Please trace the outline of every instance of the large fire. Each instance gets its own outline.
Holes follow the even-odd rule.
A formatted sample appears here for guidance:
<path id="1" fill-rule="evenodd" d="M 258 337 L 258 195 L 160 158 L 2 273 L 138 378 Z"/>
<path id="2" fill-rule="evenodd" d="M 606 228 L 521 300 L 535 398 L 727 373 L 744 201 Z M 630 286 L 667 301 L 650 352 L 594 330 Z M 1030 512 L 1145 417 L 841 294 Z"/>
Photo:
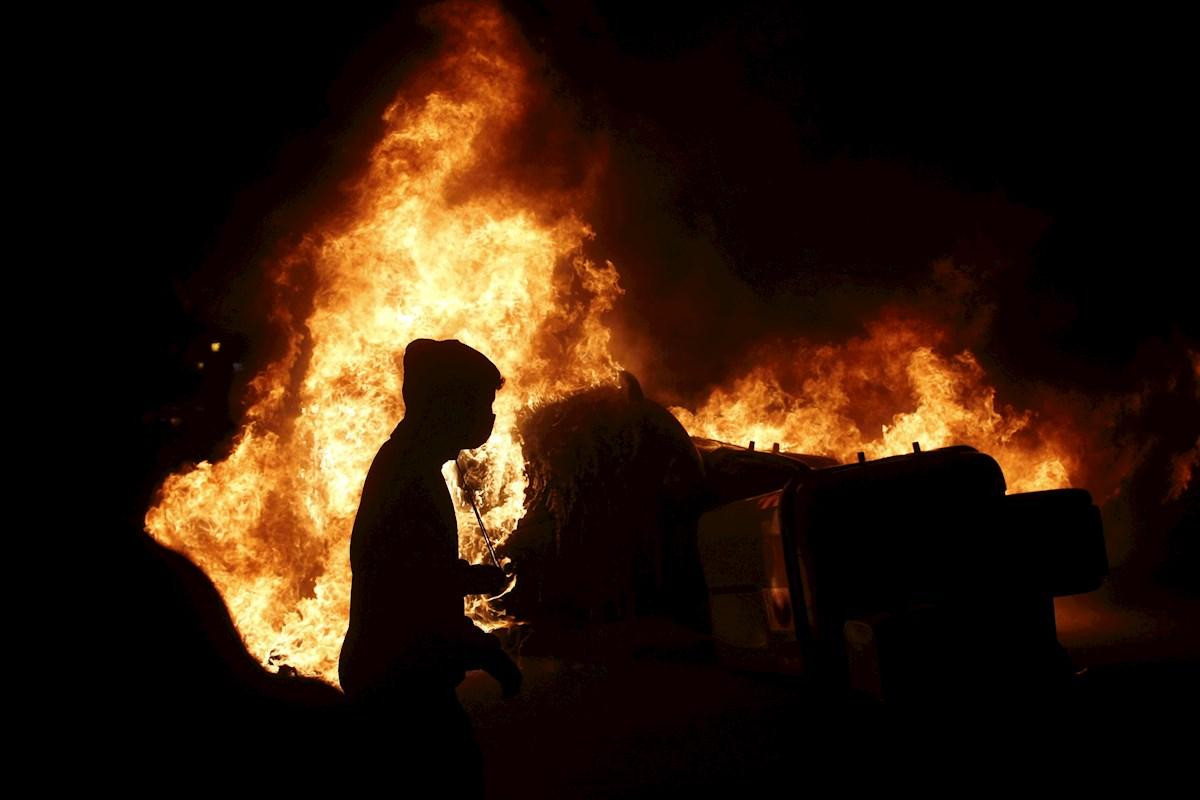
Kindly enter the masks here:
<path id="1" fill-rule="evenodd" d="M 245 419 L 228 456 L 218 463 L 202 463 L 167 478 L 146 518 L 147 530 L 159 541 L 185 553 L 203 568 L 219 588 L 250 651 L 267 665 L 289 667 L 336 682 L 337 659 L 347 622 L 350 581 L 348 542 L 363 478 L 378 447 L 402 416 L 400 355 L 412 338 L 457 338 L 491 356 L 508 380 L 498 396 L 494 437 L 469 459 L 480 478 L 479 505 L 490 531 L 503 541 L 524 511 L 524 459 L 515 425 L 520 411 L 617 376 L 603 315 L 621 295 L 615 267 L 585 259 L 582 247 L 592 234 L 576 212 L 582 198 L 536 194 L 488 175 L 498 142 L 518 123 L 531 88 L 520 38 L 497 10 L 487 6 L 455 5 L 441 9 L 448 32 L 446 52 L 431 71 L 439 86 L 416 97 L 402 92 L 385 114 L 387 126 L 346 211 L 313 231 L 273 272 L 279 288 L 311 291 L 311 303 L 301 317 L 283 290 L 273 313 L 289 338 L 285 355 L 255 378 Z M 858 450 L 874 456 L 907 451 L 915 440 L 927 447 L 966 442 L 997 456 L 1014 491 L 1067 485 L 1074 466 L 1070 456 L 1033 434 L 1031 414 L 997 410 L 983 371 L 969 352 L 949 359 L 937 353 L 935 335 L 922 325 L 892 321 L 874 325 L 865 339 L 840 346 L 804 347 L 752 370 L 729 390 L 716 392 L 697 410 L 673 409 L 692 434 L 849 458 Z M 487 551 L 448 466 L 446 476 L 460 507 L 460 547 L 465 557 L 481 562 Z M 484 604 L 468 609 L 484 627 L 505 624 Z"/>
<path id="2" fill-rule="evenodd" d="M 671 409 L 692 434 L 744 444 L 753 440 L 763 447 L 778 444 L 786 451 L 826 455 L 850 462 L 859 451 L 871 459 L 910 451 L 915 443 L 926 449 L 967 443 L 995 457 L 1005 472 L 1010 491 L 1019 492 L 1068 486 L 1079 465 L 1072 449 L 1060 442 L 1058 433 L 1036 426 L 1033 412 L 997 408 L 995 394 L 976 358 L 967 350 L 949 358 L 939 354 L 935 347 L 940 337 L 936 329 L 913 320 L 885 319 L 868 326 L 867 336 L 839 345 L 797 345 L 738 379 L 730 390 L 716 390 L 698 410 Z"/>
<path id="3" fill-rule="evenodd" d="M 616 366 L 608 352 L 608 333 L 598 319 L 620 293 L 614 268 L 589 262 L 580 251 L 590 231 L 570 210 L 573 198 L 556 198 L 565 212 L 551 220 L 533 210 L 547 207 L 547 197 L 527 197 L 512 187 L 465 183 L 521 112 L 527 79 L 513 33 L 496 10 L 466 6 L 442 9 L 450 32 L 447 55 L 435 67 L 442 87 L 414 101 L 402 95 L 386 112 L 387 133 L 375 147 L 350 211 L 310 235 L 276 273 L 283 286 L 311 274 L 313 301 L 307 319 L 293 319 L 285 303 L 276 310 L 290 337 L 288 353 L 253 381 L 254 400 L 231 454 L 218 464 L 204 463 L 167 479 L 145 525 L 156 539 L 187 554 L 206 570 L 224 596 L 250 651 L 265 661 L 336 681 L 337 659 L 348 616 L 349 586 L 348 540 L 363 478 L 376 451 L 402 416 L 400 355 L 413 338 L 457 338 L 494 359 L 508 381 L 496 399 L 496 433 L 474 458 L 488 467 L 478 497 L 487 527 L 502 541 L 523 513 L 524 461 L 514 428 L 519 410 L 596 382 L 616 379 Z M 471 514 L 460 502 L 463 555 L 478 561 L 486 551 Z M 488 610 L 479 606 L 475 615 L 489 625 Z"/>

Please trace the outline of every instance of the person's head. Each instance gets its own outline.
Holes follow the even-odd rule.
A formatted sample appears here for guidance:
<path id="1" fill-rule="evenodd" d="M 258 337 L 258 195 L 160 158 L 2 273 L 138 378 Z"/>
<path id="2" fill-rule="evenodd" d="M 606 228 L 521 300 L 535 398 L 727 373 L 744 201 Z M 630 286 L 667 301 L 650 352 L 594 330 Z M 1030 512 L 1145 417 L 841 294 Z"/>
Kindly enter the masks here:
<path id="1" fill-rule="evenodd" d="M 504 382 L 499 370 L 486 356 L 456 340 L 437 341 L 419 338 L 408 345 L 403 356 L 403 394 L 406 418 L 426 428 L 426 433 L 456 452 L 481 446 L 491 434 L 495 419 L 491 408 L 496 392 Z"/>

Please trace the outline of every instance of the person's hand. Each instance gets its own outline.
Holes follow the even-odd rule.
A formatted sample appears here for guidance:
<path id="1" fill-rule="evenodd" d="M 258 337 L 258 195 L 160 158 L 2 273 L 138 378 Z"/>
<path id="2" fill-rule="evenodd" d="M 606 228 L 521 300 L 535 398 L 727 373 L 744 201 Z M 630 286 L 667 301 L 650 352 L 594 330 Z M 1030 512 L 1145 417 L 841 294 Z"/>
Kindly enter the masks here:
<path id="1" fill-rule="evenodd" d="M 501 650 L 495 649 L 482 667 L 485 671 L 500 683 L 503 697 L 507 699 L 514 697 L 519 693 L 523 680 L 522 674 L 517 666 L 508 655 Z"/>
<path id="2" fill-rule="evenodd" d="M 502 696 L 506 699 L 510 699 L 516 696 L 520 691 L 523 681 L 523 676 L 520 670 L 512 660 L 506 657 L 505 661 L 506 667 L 501 670 L 501 674 L 493 676 L 499 681 L 502 692 Z"/>
<path id="3" fill-rule="evenodd" d="M 475 591 L 470 593 L 492 596 L 500 594 L 507 586 L 510 578 L 500 569 L 493 565 L 472 565 L 471 585 Z"/>

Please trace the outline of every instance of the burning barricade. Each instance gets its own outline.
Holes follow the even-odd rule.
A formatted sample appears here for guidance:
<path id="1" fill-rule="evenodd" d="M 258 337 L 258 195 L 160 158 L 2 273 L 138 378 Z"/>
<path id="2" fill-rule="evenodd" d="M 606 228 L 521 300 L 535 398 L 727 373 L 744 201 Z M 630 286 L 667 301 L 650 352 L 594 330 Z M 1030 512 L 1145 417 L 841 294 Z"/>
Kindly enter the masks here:
<path id="1" fill-rule="evenodd" d="M 802 672 L 869 692 L 879 698 L 933 698 L 950 691 L 1049 690 L 1069 676 L 1070 664 L 1056 640 L 1053 598 L 1097 589 L 1107 568 L 1099 511 L 1085 490 L 1069 489 L 1006 495 L 1003 472 L 992 458 L 964 445 L 923 452 L 915 445 L 911 454 L 814 470 L 798 458 L 785 486 L 721 506 L 701 517 L 697 539 L 709 592 L 714 637 L 723 658 L 730 663 L 776 671 Z M 784 454 L 760 453 L 759 459 L 787 460 Z"/>
<path id="2" fill-rule="evenodd" d="M 708 635 L 721 662 L 734 667 L 803 675 L 832 690 L 856 689 L 880 699 L 926 701 L 958 695 L 1042 696 L 1062 688 L 1072 668 L 1056 637 L 1053 597 L 1095 590 L 1108 570 L 1099 511 L 1086 490 L 1066 489 L 1007 494 L 1005 476 L 994 458 L 963 445 L 894 456 L 840 465 L 833 459 L 692 438 L 668 412 L 643 397 L 636 381 L 627 375 L 625 387 L 591 390 L 531 416 L 524 425 L 532 478 L 526 517 L 507 544 L 521 577 L 509 606 L 517 616 L 557 631 L 658 616 Z"/>

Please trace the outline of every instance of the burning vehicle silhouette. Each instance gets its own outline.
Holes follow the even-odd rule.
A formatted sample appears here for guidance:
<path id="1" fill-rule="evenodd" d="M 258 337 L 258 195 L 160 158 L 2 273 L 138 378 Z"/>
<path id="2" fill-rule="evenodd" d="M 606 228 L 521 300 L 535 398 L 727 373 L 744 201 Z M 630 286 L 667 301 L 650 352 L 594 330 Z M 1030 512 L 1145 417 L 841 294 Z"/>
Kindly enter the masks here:
<path id="1" fill-rule="evenodd" d="M 761 655 L 773 669 L 801 665 L 807 674 L 860 674 L 878 650 L 879 674 L 894 675 L 896 630 L 927 629 L 946 609 L 973 608 L 962 620 L 941 621 L 936 641 L 964 643 L 956 656 L 965 666 L 1013 649 L 1005 624 L 1014 614 L 1054 652 L 1050 594 L 1092 584 L 1036 585 L 1056 561 L 1058 538 L 1034 535 L 1043 523 L 1057 535 L 1084 525 L 1098 553 L 1099 531 L 1079 521 L 1052 527 L 1060 503 L 1095 521 L 1086 495 L 1005 498 L 1005 478 L 987 457 L 960 450 L 843 468 L 804 456 L 693 441 L 688 432 L 743 442 L 742 433 L 716 434 L 707 424 L 733 407 L 774 424 L 818 430 L 775 438 L 839 452 L 894 452 L 898 445 L 862 434 L 899 419 L 942 425 L 937 441 L 970 440 L 1009 464 L 1016 454 L 1051 487 L 1082 471 L 1069 454 L 1083 436 L 1041 437 L 1054 423 L 1031 425 L 1034 410 L 996 409 L 993 383 L 971 352 L 947 353 L 958 339 L 933 322 L 891 313 L 863 322 L 863 334 L 841 344 L 805 341 L 798 330 L 780 331 L 775 354 L 743 356 L 748 371 L 696 401 L 691 420 L 648 402 L 634 380 L 608 385 L 618 364 L 611 316 L 626 288 L 584 211 L 592 207 L 592 180 L 516 181 L 505 165 L 532 164 L 526 132 L 541 129 L 542 63 L 499 8 L 456 6 L 433 15 L 446 32 L 441 52 L 383 108 L 374 145 L 355 162 L 354 179 L 262 266 L 264 307 L 249 314 L 270 321 L 257 370 L 238 386 L 238 430 L 212 459 L 184 464 L 163 479 L 141 522 L 152 543 L 183 555 L 202 571 L 226 641 L 240 640 L 255 665 L 335 683 L 349 605 L 349 537 L 370 459 L 404 411 L 397 357 L 414 338 L 458 338 L 494 359 L 507 380 L 496 401 L 496 433 L 475 458 L 480 515 L 519 577 L 503 608 L 533 634 L 530 648 L 584 638 L 611 620 L 667 621 L 661 633 L 689 631 L 729 661 Z M 469 509 L 459 504 L 461 556 L 488 559 Z M 504 625 L 492 608 L 470 597 L 467 611 L 483 626 Z M 663 346 L 655 358 L 690 359 L 685 347 L 671 352 L 649 331 L 626 344 Z M 778 559 L 767 558 L 763 527 L 779 526 Z M 1063 564 L 1089 563 L 1067 540 Z M 777 511 L 747 502 L 779 491 Z M 1032 486 L 1031 476 L 1009 466 L 1011 485 Z M 980 646 L 972 653 L 964 644 L 978 627 Z M 1020 521 L 1016 508 L 1046 505 Z M 915 432 L 900 439 L 933 445 Z"/>
<path id="2" fill-rule="evenodd" d="M 871 460 L 839 465 L 834 459 L 692 438 L 667 410 L 646 399 L 633 376 L 624 375 L 624 386 L 593 389 L 533 413 L 522 425 L 530 460 L 527 514 L 506 545 L 520 576 L 506 607 L 554 640 L 601 625 L 666 618 L 698 634 L 731 667 L 807 676 L 821 687 L 865 693 L 879 699 L 920 702 L 951 699 L 963 690 L 1002 697 L 1039 696 L 1060 690 L 1072 673 L 1069 658 L 1057 642 L 1053 598 L 1096 590 L 1108 571 L 1100 515 L 1087 490 L 1072 489 L 1006 494 L 1005 476 L 995 459 L 968 446 L 954 446 Z"/>

